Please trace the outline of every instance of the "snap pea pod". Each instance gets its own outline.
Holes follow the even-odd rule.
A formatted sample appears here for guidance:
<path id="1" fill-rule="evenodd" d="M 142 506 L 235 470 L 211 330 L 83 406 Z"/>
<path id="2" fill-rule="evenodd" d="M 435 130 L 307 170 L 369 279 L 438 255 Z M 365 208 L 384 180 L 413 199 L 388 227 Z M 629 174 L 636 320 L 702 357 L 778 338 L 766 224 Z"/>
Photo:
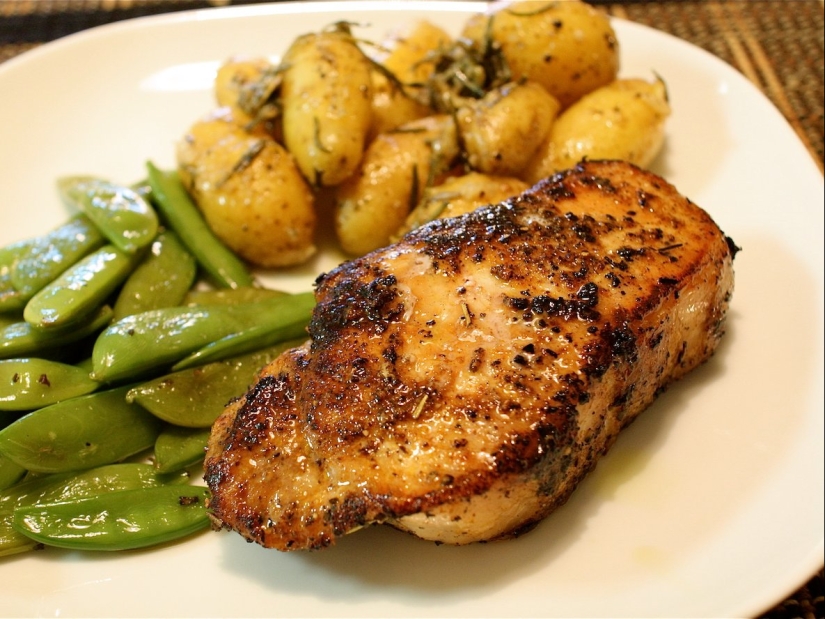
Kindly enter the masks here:
<path id="1" fill-rule="evenodd" d="M 79 322 L 87 317 L 104 303 L 107 297 L 122 283 L 135 267 L 140 259 L 139 254 L 126 254 L 112 245 L 106 245 L 83 259 L 34 295 L 26 305 L 23 315 L 26 322 L 37 328 L 46 329 L 62 328 Z"/>
<path id="2" fill-rule="evenodd" d="M 15 312 L 22 309 L 25 305 L 26 300 L 23 296 L 14 286 L 11 277 L 11 272 L 14 265 L 27 246 L 27 242 L 21 242 L 0 248 L 0 314 L 10 312 Z"/>
<path id="3" fill-rule="evenodd" d="M 128 316 L 155 309 L 177 306 L 181 303 L 194 282 L 197 271 L 197 266 L 193 257 L 183 246 L 173 231 L 162 231 L 153 242 L 150 250 L 142 262 L 138 265 L 125 282 L 114 306 L 114 316 L 116 320 Z"/>
<path id="4" fill-rule="evenodd" d="M 291 340 L 253 353 L 169 374 L 133 387 L 127 394 L 127 401 L 136 402 L 158 417 L 174 425 L 191 428 L 209 428 L 230 400 L 241 395 L 253 381 L 259 370 L 287 349 L 298 344 L 301 340 Z"/>
<path id="5" fill-rule="evenodd" d="M 236 288 L 204 289 L 193 289 L 188 292 L 182 302 L 183 305 L 217 305 L 259 302 L 287 295 L 285 291 L 251 286 L 244 286 Z"/>
<path id="6" fill-rule="evenodd" d="M 269 314 L 281 311 L 292 303 L 300 303 L 302 295 L 291 295 L 257 303 L 192 307 L 165 308 L 127 317 L 111 325 L 98 336 L 92 353 L 93 363 L 92 377 L 96 380 L 105 382 L 138 377 L 152 371 L 163 371 L 176 362 L 207 345 L 228 335 L 241 332 L 265 321 Z"/>
<path id="7" fill-rule="evenodd" d="M 13 511 L 19 507 L 49 504 L 90 497 L 112 492 L 165 485 L 175 485 L 186 484 L 189 480 L 189 475 L 184 472 L 165 474 L 156 471 L 152 465 L 144 463 L 118 463 L 79 472 L 59 473 L 28 478 L 22 482 L 0 493 L 0 556 L 15 554 L 31 549 L 37 543 L 13 529 L 12 522 Z"/>
<path id="8" fill-rule="evenodd" d="M 22 417 L 0 431 L 0 452 L 29 471 L 49 473 L 86 469 L 120 461 L 151 447 L 162 429 L 162 422 L 139 406 L 126 401 L 125 395 L 130 387 L 126 386 L 65 401 L 39 409 Z"/>
<path id="9" fill-rule="evenodd" d="M 291 339 L 307 336 L 306 327 L 309 322 L 315 303 L 314 295 L 309 294 L 291 296 L 290 303 L 269 314 L 263 316 L 260 324 L 254 325 L 237 333 L 228 335 L 205 346 L 178 362 L 172 367 L 173 371 L 181 370 L 247 353 Z"/>
<path id="10" fill-rule="evenodd" d="M 151 162 L 147 162 L 148 178 L 155 203 L 168 224 L 179 236 L 182 242 L 195 257 L 206 273 L 220 286 L 231 288 L 254 285 L 254 279 L 244 263 L 217 238 L 208 226 L 175 172 L 165 172 L 159 169 Z"/>
<path id="11" fill-rule="evenodd" d="M 184 473 L 164 474 L 157 471 L 153 465 L 141 462 L 126 462 L 106 465 L 76 472 L 67 472 L 36 476 L 0 492 L 0 513 L 11 513 L 19 507 L 54 503 L 80 499 L 117 491 L 158 486 L 188 484 L 189 476 Z"/>
<path id="12" fill-rule="evenodd" d="M 19 481 L 26 474 L 26 469 L 3 455 L 0 453 L 0 491 L 4 490 Z"/>
<path id="13" fill-rule="evenodd" d="M 15 322 L 5 326 L 0 325 L 0 358 L 22 357 L 28 355 L 36 354 L 79 341 L 84 338 L 101 330 L 111 322 L 113 317 L 113 310 L 109 305 L 103 305 L 86 321 L 82 321 L 81 324 L 64 329 L 52 330 L 47 331 L 33 327 L 28 323 L 24 321 Z"/>
<path id="14" fill-rule="evenodd" d="M 193 429 L 174 426 L 169 426 L 161 432 L 155 443 L 154 452 L 155 468 L 161 473 L 169 473 L 181 470 L 189 466 L 203 461 L 207 442 L 210 435 L 210 429 L 197 428 Z"/>
<path id="15" fill-rule="evenodd" d="M 54 404 L 61 401 L 91 393 L 97 389 L 99 384 L 91 379 L 87 371 L 75 366 L 40 358 L 21 358 L 15 359 L 0 360 L 0 411 L 28 411 Z M 0 430 L 0 435 L 9 429 Z"/>
<path id="16" fill-rule="evenodd" d="M 125 253 L 134 253 L 152 242 L 158 231 L 159 224 L 157 214 L 147 201 L 133 189 L 101 179 L 87 176 L 73 176 L 58 179 L 57 184 L 59 193 L 65 202 L 86 214 L 109 242 Z"/>
<path id="17" fill-rule="evenodd" d="M 81 500 L 38 506 L 17 508 L 14 513 L 13 524 L 17 531 L 37 542 L 52 546 L 85 550 L 124 550 L 152 546 L 190 535 L 208 527 L 209 521 L 206 505 L 208 489 L 196 486 L 158 486 L 160 487 L 121 491 Z"/>
<path id="18" fill-rule="evenodd" d="M 28 241 L 25 251 L 21 252 L 10 271 L 11 283 L 24 299 L 29 299 L 38 291 L 56 279 L 70 267 L 87 255 L 104 245 L 105 239 L 89 218 L 82 214 L 78 214 L 62 225 L 46 234 Z"/>
<path id="19" fill-rule="evenodd" d="M 20 533 L 14 528 L 12 523 L 13 513 L 4 514 L 0 512 L 0 557 L 3 557 L 18 554 L 32 550 L 38 546 L 38 542 Z"/>

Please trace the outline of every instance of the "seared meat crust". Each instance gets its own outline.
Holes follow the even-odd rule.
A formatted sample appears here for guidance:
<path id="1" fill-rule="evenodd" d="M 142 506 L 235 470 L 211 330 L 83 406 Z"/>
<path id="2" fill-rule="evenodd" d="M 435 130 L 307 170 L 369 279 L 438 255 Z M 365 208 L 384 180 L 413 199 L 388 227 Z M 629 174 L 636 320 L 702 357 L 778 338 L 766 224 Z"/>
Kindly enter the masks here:
<path id="1" fill-rule="evenodd" d="M 625 427 L 670 383 L 709 358 L 719 341 L 733 284 L 732 259 L 736 249 L 706 213 L 661 178 L 622 162 L 587 162 L 542 182 L 519 196 L 456 218 L 434 221 L 408 234 L 399 243 L 344 264 L 316 281 L 318 304 L 309 328 L 310 341 L 269 364 L 246 395 L 229 405 L 214 427 L 206 458 L 206 480 L 213 494 L 210 504 L 215 524 L 237 530 L 249 540 L 283 550 L 320 548 L 369 523 L 385 522 L 427 539 L 456 544 L 509 537 L 528 529 L 561 505 Z"/>

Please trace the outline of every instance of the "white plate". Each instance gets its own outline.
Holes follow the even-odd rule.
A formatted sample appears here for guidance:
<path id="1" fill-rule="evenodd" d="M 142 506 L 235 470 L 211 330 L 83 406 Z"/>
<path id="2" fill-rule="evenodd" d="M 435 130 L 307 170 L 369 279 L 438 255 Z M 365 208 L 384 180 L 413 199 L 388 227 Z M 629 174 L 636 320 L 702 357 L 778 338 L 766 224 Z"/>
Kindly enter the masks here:
<path id="1" fill-rule="evenodd" d="M 512 542 L 457 548 L 431 545 L 383 527 L 358 532 L 325 552 L 283 554 L 246 544 L 238 535 L 205 533 L 192 540 L 151 551 L 95 555 L 49 550 L 0 562 L 0 613 L 17 616 L 572 616 L 752 616 L 779 601 L 814 572 L 823 561 L 823 178 L 783 118 L 749 82 L 718 59 L 684 42 L 638 25 L 616 21 L 625 75 L 651 77 L 653 70 L 668 80 L 673 108 L 666 149 L 654 166 L 701 206 L 744 248 L 736 260 L 737 283 L 728 336 L 714 359 L 668 392 L 629 429 L 569 502 L 530 534 Z M 210 83 L 216 64 L 234 53 L 277 55 L 294 36 L 343 18 L 371 25 L 357 33 L 376 38 L 396 26 L 423 16 L 457 31 L 478 2 L 322 3 L 244 7 L 173 14 L 105 26 L 46 45 L 0 66 L 2 137 L 0 144 L 0 244 L 41 233 L 65 218 L 52 181 L 65 173 L 92 173 L 127 182 L 141 178 L 147 157 L 166 167 L 173 164 L 173 144 L 194 119 L 211 108 Z M 307 289 L 315 272 L 335 261 L 330 256 L 274 282 Z"/>

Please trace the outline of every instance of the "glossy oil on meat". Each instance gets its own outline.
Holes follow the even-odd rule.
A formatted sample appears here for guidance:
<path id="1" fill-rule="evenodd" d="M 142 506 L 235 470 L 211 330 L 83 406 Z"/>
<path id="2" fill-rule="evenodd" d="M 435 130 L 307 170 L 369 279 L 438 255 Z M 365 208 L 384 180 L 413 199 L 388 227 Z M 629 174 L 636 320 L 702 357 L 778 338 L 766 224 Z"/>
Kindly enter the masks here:
<path id="1" fill-rule="evenodd" d="M 213 493 L 210 505 L 215 523 L 262 545 L 283 550 L 323 548 L 364 525 L 385 522 L 429 540 L 457 544 L 510 537 L 528 529 L 561 505 L 625 427 L 670 383 L 709 358 L 720 340 L 733 283 L 732 261 L 736 248 L 706 213 L 657 176 L 621 162 L 587 162 L 542 182 L 518 197 L 459 217 L 434 221 L 408 234 L 398 243 L 342 265 L 317 280 L 317 303 L 306 346 L 291 350 L 267 366 L 245 396 L 230 404 L 213 428 L 206 461 L 206 480 Z"/>

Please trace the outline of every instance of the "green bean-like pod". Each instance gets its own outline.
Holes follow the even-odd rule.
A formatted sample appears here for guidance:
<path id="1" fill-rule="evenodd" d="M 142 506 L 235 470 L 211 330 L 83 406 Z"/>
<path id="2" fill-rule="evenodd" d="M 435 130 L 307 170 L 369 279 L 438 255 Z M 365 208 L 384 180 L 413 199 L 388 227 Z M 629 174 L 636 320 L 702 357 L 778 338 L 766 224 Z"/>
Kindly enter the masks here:
<path id="1" fill-rule="evenodd" d="M 32 357 L 0 360 L 0 411 L 29 411 L 93 392 L 98 388 L 99 384 L 90 378 L 86 370 L 76 366 L 45 359 Z M 0 435 L 9 429 L 5 428 Z"/>
<path id="2" fill-rule="evenodd" d="M 18 244 L 20 250 L 9 270 L 10 283 L 24 299 L 28 299 L 90 253 L 104 245 L 105 239 L 93 222 L 85 214 L 79 214 L 48 233 Z"/>
<path id="3" fill-rule="evenodd" d="M 161 486 L 109 493 L 81 500 L 19 508 L 14 512 L 13 525 L 16 531 L 37 542 L 56 547 L 85 550 L 123 550 L 152 546 L 190 535 L 208 527 L 209 521 L 206 505 L 208 491 L 205 487 L 187 486 Z"/>
<path id="4" fill-rule="evenodd" d="M 210 229 L 175 172 L 165 172 L 159 169 L 151 162 L 147 162 L 148 178 L 155 203 L 168 224 L 178 235 L 183 243 L 210 277 L 220 286 L 234 288 L 241 286 L 252 286 L 255 282 L 253 277 L 243 262 L 223 244 L 218 239 Z"/>
<path id="5" fill-rule="evenodd" d="M 159 224 L 157 214 L 147 201 L 137 192 L 131 188 L 94 177 L 85 176 L 61 177 L 57 182 L 60 195 L 67 204 L 85 213 L 108 240 L 112 244 L 125 253 L 134 253 L 152 242 L 158 231 Z"/>
<path id="6" fill-rule="evenodd" d="M 189 466 L 203 461 L 207 443 L 211 430 L 207 428 L 186 428 L 175 426 L 168 426 L 157 438 L 154 449 L 154 456 L 155 468 L 161 473 L 169 473 L 181 470 Z"/>
<path id="7" fill-rule="evenodd" d="M 162 474 L 151 465 L 144 463 L 116 463 L 78 472 L 68 472 L 30 477 L 0 493 L 0 557 L 24 552 L 35 547 L 39 543 L 15 530 L 12 523 L 14 509 L 59 503 L 98 496 L 108 493 L 167 485 L 178 485 L 187 483 L 189 477 L 186 473 Z"/>
<path id="8" fill-rule="evenodd" d="M 33 296 L 26 306 L 23 314 L 25 321 L 37 328 L 46 329 L 66 328 L 88 318 L 128 276 L 140 261 L 139 254 L 126 254 L 112 245 L 106 245 L 83 259 Z"/>
<path id="9" fill-rule="evenodd" d="M 194 282 L 197 272 L 197 266 L 193 257 L 183 246 L 175 233 L 171 231 L 163 231 L 157 236 L 145 258 L 135 269 L 124 283 L 114 307 L 114 316 L 116 320 L 126 316 L 160 308 L 177 306 L 181 303 Z"/>
<path id="10" fill-rule="evenodd" d="M 93 365 L 92 377 L 97 381 L 107 382 L 143 376 L 151 372 L 164 371 L 170 366 L 207 345 L 229 335 L 239 333 L 261 324 L 265 324 L 280 313 L 289 314 L 297 304 L 311 292 L 299 295 L 290 295 L 262 302 L 245 304 L 168 308 L 127 317 L 108 327 L 97 339 L 92 353 Z"/>
<path id="11" fill-rule="evenodd" d="M 127 394 L 127 400 L 135 402 L 161 419 L 177 426 L 192 428 L 209 428 L 230 400 L 241 395 L 254 380 L 259 370 L 287 349 L 299 344 L 302 340 L 290 340 L 280 344 L 248 354 L 165 375 L 133 387 Z"/>
<path id="12" fill-rule="evenodd" d="M 110 323 L 113 317 L 113 311 L 110 306 L 104 305 L 86 321 L 82 321 L 79 325 L 53 331 L 48 331 L 36 328 L 24 321 L 15 321 L 3 326 L 0 322 L 0 359 L 4 358 L 21 357 L 40 354 L 47 351 L 51 351 L 59 347 L 74 343 L 103 329 Z"/>
<path id="13" fill-rule="evenodd" d="M 251 286 L 244 286 L 236 288 L 202 289 L 193 289 L 188 292 L 182 302 L 183 305 L 229 305 L 264 301 L 290 294 L 280 290 Z"/>
<path id="14" fill-rule="evenodd" d="M 26 469 L 8 458 L 0 454 L 0 491 L 1 491 L 13 485 L 21 479 L 26 474 Z"/>
<path id="15" fill-rule="evenodd" d="M 63 401 L 27 414 L 0 431 L 0 453 L 32 472 L 52 473 L 85 469 L 117 462 L 151 447 L 162 429 L 162 422 L 139 406 L 126 401 L 127 386 Z"/>
<path id="16" fill-rule="evenodd" d="M 251 352 L 289 340 L 306 336 L 306 327 L 310 319 L 315 303 L 314 296 L 307 294 L 302 295 L 293 295 L 291 303 L 282 307 L 276 312 L 262 316 L 261 322 L 237 333 L 230 334 L 203 347 L 175 364 L 172 369 L 179 370 L 195 367 L 207 363 L 233 357 Z"/>

